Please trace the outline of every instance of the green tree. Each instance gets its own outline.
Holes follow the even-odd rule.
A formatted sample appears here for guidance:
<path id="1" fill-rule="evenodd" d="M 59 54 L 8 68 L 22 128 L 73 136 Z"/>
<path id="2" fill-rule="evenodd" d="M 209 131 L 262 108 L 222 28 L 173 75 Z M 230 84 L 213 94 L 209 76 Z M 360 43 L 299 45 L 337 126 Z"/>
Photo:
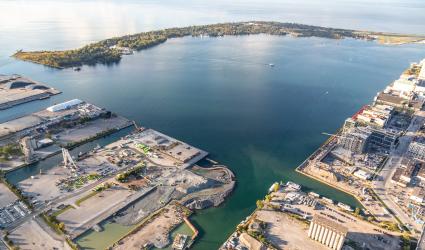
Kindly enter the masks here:
<path id="1" fill-rule="evenodd" d="M 58 225 L 59 231 L 60 229 L 63 233 L 65 229 L 65 224 L 62 222 L 61 221 Z"/>
<path id="2" fill-rule="evenodd" d="M 256 203 L 256 205 L 258 209 L 262 209 L 264 206 L 264 202 L 261 200 L 257 200 Z"/>
<path id="3" fill-rule="evenodd" d="M 354 214 L 357 216 L 359 216 L 360 212 L 360 208 L 356 207 Z"/>
<path id="4" fill-rule="evenodd" d="M 277 182 L 275 183 L 273 188 L 274 192 L 277 192 L 279 190 L 280 186 Z"/>

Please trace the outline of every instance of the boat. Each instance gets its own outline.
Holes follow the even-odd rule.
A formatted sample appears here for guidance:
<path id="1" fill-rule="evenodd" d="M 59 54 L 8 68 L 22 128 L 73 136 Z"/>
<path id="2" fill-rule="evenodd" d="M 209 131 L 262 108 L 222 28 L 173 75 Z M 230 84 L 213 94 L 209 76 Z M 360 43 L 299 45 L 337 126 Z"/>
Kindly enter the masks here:
<path id="1" fill-rule="evenodd" d="M 267 64 L 271 67 L 272 67 L 276 66 L 272 63 Z"/>

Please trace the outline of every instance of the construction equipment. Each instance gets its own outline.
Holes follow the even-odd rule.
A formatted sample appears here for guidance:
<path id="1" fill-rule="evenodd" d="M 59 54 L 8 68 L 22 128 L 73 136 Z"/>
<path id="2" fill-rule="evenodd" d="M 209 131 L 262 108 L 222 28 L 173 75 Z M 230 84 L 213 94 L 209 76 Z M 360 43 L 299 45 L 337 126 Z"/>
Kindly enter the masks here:
<path id="1" fill-rule="evenodd" d="M 145 128 L 142 127 L 139 127 L 135 121 L 134 120 L 132 121 L 136 131 L 141 131 Z"/>
<path id="2" fill-rule="evenodd" d="M 66 168 L 69 168 L 76 171 L 79 170 L 78 166 L 77 166 L 69 152 L 66 148 L 62 148 L 62 153 L 63 157 L 64 165 Z"/>

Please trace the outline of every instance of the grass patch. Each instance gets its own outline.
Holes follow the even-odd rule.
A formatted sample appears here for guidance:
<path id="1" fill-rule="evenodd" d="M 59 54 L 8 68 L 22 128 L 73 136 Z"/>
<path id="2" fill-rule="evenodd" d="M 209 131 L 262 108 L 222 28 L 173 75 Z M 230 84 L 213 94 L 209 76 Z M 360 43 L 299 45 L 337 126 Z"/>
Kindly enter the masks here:
<path id="1" fill-rule="evenodd" d="M 68 205 L 62 209 L 59 210 L 54 212 L 53 214 L 52 212 L 52 216 L 56 217 L 70 209 L 74 209 L 74 207 L 70 205 Z"/>
<path id="2" fill-rule="evenodd" d="M 47 213 L 42 213 L 41 216 L 48 226 L 49 225 L 57 234 L 61 235 L 65 233 L 65 226 L 63 222 L 59 222 L 55 216 L 46 214 Z"/>
<path id="3" fill-rule="evenodd" d="M 105 183 L 99 185 L 94 188 L 93 188 L 92 192 L 85 196 L 77 200 L 75 203 L 78 206 L 80 206 L 81 203 L 89 199 L 99 193 L 111 187 L 113 185 L 105 181 Z"/>
<path id="4" fill-rule="evenodd" d="M 80 204 L 94 196 L 100 192 L 97 191 L 92 191 L 92 192 L 85 196 L 77 200 L 75 203 L 77 206 L 80 206 Z"/>

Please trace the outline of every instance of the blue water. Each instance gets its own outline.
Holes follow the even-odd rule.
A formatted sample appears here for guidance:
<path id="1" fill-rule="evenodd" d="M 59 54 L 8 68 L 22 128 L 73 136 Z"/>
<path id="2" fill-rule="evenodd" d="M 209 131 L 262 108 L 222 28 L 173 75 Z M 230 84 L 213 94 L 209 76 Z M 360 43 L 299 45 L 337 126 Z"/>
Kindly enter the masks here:
<path id="1" fill-rule="evenodd" d="M 124 57 L 120 64 L 112 66 L 83 67 L 81 71 L 51 69 L 43 66 L 17 61 L 7 56 L 16 49 L 57 49 L 74 47 L 99 39 L 156 28 L 237 20 L 259 20 L 294 21 L 321 25 L 401 32 L 424 33 L 425 27 L 423 12 L 425 8 L 422 1 L 367 1 L 302 1 L 296 4 L 292 1 L 214 1 L 151 1 L 126 1 L 122 4 L 110 1 L 80 1 L 62 1 L 58 3 L 50 1 L 0 1 L 0 8 L 5 15 L 0 15 L 0 73 L 18 73 L 46 83 L 63 91 L 61 95 L 43 101 L 33 102 L 0 112 L 0 121 L 4 121 L 70 98 L 80 98 L 112 110 L 131 119 L 209 151 L 213 158 L 228 166 L 236 173 L 238 185 L 234 193 L 222 207 L 198 212 L 193 218 L 201 233 L 200 241 L 194 247 L 198 249 L 216 249 L 232 231 L 237 223 L 253 211 L 256 199 L 262 197 L 271 183 L 277 180 L 293 180 L 324 195 L 357 206 L 353 198 L 295 173 L 294 168 L 327 139 L 320 133 L 336 131 L 345 119 L 366 103 L 370 102 L 375 94 L 398 76 L 410 63 L 425 58 L 424 45 L 383 46 L 370 42 L 347 39 L 343 40 L 279 37 L 263 35 L 219 38 L 192 38 L 172 39 L 154 48 Z M 47 162 L 9 177 L 18 182 L 23 174 L 30 174 L 51 164 Z"/>

